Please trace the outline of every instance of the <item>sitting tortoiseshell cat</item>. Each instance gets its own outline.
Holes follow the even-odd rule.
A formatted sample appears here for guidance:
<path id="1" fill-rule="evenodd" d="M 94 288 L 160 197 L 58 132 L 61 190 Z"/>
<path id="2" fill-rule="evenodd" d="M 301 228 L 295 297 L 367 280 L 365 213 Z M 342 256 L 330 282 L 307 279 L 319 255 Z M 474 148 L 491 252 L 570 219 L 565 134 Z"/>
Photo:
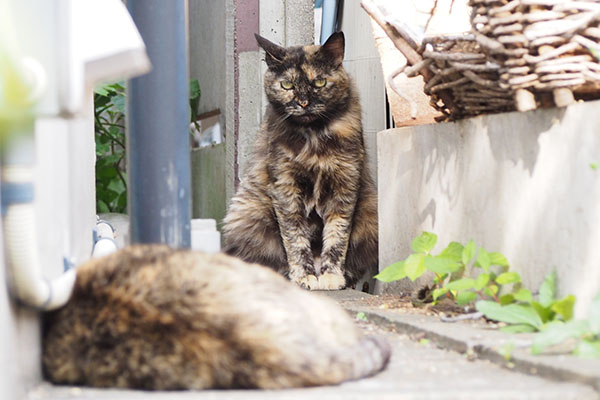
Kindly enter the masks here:
<path id="1" fill-rule="evenodd" d="M 269 266 L 303 287 L 310 289 L 334 290 L 354 285 L 365 273 L 376 274 L 378 261 L 377 201 L 374 186 L 366 167 L 359 100 L 353 83 L 342 66 L 344 51 L 344 34 L 337 31 L 321 46 L 282 48 L 257 35 L 258 44 L 265 50 L 268 69 L 264 79 L 265 91 L 269 102 L 262 126 L 257 136 L 251 164 L 230 206 L 223 228 L 225 251 L 247 261 Z"/>
<path id="2" fill-rule="evenodd" d="M 333 384 L 370 375 L 386 367 L 390 354 L 388 343 L 378 337 L 363 337 L 349 316 L 333 302 L 296 287 L 271 270 L 223 254 L 209 255 L 190 251 L 174 250 L 162 245 L 141 245 L 130 247 L 103 258 L 91 260 L 78 269 L 74 291 L 67 305 L 47 315 L 43 354 L 45 375 L 55 383 L 110 387 L 124 387 L 150 389 L 281 388 Z"/>

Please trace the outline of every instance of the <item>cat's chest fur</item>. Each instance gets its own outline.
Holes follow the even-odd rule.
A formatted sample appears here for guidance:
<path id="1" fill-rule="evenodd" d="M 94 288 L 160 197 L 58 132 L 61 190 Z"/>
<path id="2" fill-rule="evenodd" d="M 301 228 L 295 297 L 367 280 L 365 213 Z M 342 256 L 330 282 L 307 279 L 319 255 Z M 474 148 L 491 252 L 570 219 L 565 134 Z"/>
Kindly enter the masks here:
<path id="1" fill-rule="evenodd" d="M 283 135 L 272 141 L 269 149 L 271 162 L 269 166 L 270 183 L 273 190 L 279 192 L 283 190 L 294 190 L 298 191 L 303 202 L 306 216 L 314 209 L 320 216 L 327 203 L 334 194 L 334 188 L 343 185 L 354 187 L 359 178 L 359 171 L 360 155 L 349 156 L 352 152 L 347 141 L 339 137 L 326 126 L 319 129 L 307 128 L 301 128 Z"/>

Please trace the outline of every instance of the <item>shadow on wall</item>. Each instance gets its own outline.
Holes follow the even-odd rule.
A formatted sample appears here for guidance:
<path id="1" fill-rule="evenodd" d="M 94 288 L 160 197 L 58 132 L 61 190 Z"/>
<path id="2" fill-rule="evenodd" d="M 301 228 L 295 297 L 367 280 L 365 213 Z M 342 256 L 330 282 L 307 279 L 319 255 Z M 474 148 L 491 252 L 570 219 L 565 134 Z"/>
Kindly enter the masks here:
<path id="1" fill-rule="evenodd" d="M 600 138 L 595 131 L 600 124 L 600 115 L 593 110 L 598 104 L 586 103 L 563 109 L 539 110 L 527 113 L 510 113 L 479 117 L 458 122 L 399 129 L 380 138 L 380 172 L 387 175 L 380 183 L 380 208 L 388 224 L 402 224 L 400 228 L 379 230 L 384 234 L 394 233 L 394 239 L 382 238 L 382 246 L 392 247 L 381 251 L 383 263 L 396 261 L 410 254 L 410 241 L 425 229 L 439 234 L 439 249 L 454 240 L 465 242 L 472 239 L 489 250 L 503 252 L 529 287 L 537 289 L 546 274 L 555 268 L 559 277 L 559 289 L 562 294 L 573 293 L 583 300 L 576 311 L 582 312 L 600 286 L 600 273 L 597 266 L 600 261 L 600 172 L 590 168 L 590 163 L 600 161 Z M 383 148 L 393 148 L 394 156 Z M 388 252 L 397 259 L 389 260 Z"/>

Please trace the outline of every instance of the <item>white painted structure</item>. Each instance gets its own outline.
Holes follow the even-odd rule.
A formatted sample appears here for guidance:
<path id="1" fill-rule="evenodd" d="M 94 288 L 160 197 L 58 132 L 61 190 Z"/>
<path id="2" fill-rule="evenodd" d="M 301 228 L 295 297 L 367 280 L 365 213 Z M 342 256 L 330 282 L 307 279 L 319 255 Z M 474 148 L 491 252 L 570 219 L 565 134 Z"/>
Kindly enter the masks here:
<path id="1" fill-rule="evenodd" d="M 10 183 L 33 194 L 33 201 L 21 199 L 8 204 L 0 226 L 3 239 L 0 249 L 0 363 L 5 367 L 0 375 L 0 397 L 4 399 L 25 398 L 28 391 L 41 381 L 41 331 L 40 314 L 30 306 L 46 309 L 58 307 L 68 299 L 74 276 L 73 270 L 64 274 L 65 266 L 82 263 L 91 257 L 95 224 L 95 154 L 92 89 L 101 80 L 129 77 L 147 71 L 150 67 L 143 43 L 121 0 L 99 0 L 83 2 L 76 0 L 37 1 L 33 0 L 2 0 L 0 4 L 0 49 L 5 69 L 7 59 L 16 75 L 0 75 L 0 89 L 5 78 L 15 82 L 15 76 L 20 77 L 29 91 L 28 99 L 32 117 L 23 118 L 30 126 L 18 134 L 10 130 L 0 132 L 4 139 L 0 171 L 3 184 Z M 104 35 L 103 25 L 110 18 L 112 31 Z M 17 117 L 1 113 L 4 122 Z M 70 284 L 54 284 L 69 276 Z M 19 193 L 6 185 L 6 192 Z"/>

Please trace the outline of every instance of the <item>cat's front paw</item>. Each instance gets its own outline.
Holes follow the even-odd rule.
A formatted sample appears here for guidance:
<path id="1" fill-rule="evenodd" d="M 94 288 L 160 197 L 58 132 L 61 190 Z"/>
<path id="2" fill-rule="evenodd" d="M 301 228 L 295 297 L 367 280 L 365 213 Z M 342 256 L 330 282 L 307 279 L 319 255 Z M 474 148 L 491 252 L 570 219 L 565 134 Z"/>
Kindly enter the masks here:
<path id="1" fill-rule="evenodd" d="M 338 290 L 342 289 L 346 286 L 346 282 L 344 276 L 340 274 L 328 273 L 321 274 L 318 279 L 318 290 Z"/>
<path id="2" fill-rule="evenodd" d="M 304 289 L 312 290 L 316 290 L 319 289 L 319 282 L 316 276 L 311 274 L 310 274 L 299 277 L 298 279 L 294 279 L 294 282 Z"/>

